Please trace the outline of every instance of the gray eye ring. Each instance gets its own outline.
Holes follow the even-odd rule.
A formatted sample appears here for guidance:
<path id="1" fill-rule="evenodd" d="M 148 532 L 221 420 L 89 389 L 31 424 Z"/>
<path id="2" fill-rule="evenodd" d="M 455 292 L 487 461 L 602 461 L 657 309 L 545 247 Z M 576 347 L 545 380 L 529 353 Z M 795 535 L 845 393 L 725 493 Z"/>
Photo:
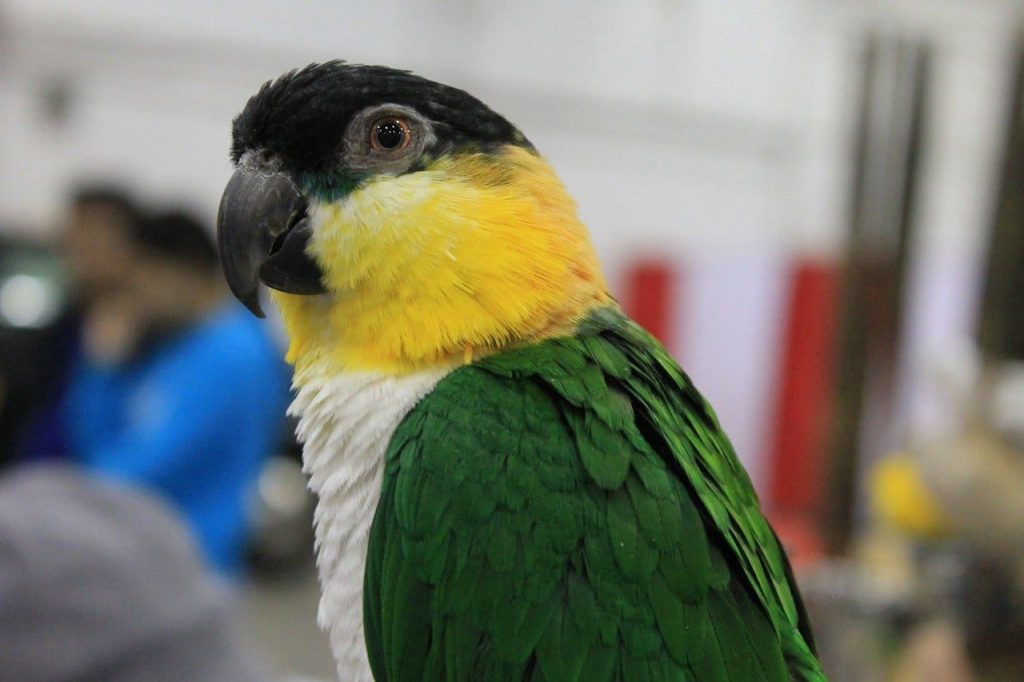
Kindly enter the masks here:
<path id="1" fill-rule="evenodd" d="M 354 115 L 350 121 L 344 135 L 341 156 L 345 166 L 355 172 L 375 174 L 380 173 L 399 174 L 409 169 L 421 156 L 424 150 L 436 141 L 430 121 L 409 106 L 395 104 L 382 104 L 366 108 Z M 393 148 L 388 148 L 379 142 L 376 133 L 380 124 L 391 124 L 401 130 L 402 142 Z M 388 132 L 393 135 L 393 129 Z"/>

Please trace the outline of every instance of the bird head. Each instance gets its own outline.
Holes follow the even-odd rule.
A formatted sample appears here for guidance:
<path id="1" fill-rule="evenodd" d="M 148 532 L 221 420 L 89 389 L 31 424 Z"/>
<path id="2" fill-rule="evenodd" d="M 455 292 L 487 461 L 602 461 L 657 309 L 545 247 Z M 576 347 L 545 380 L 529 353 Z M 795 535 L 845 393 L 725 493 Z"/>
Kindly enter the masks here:
<path id="1" fill-rule="evenodd" d="M 225 275 L 234 294 L 259 316 L 258 282 L 269 286 L 290 335 L 289 359 L 300 369 L 321 358 L 345 368 L 399 374 L 444 363 L 452 364 L 570 330 L 591 308 L 611 300 L 586 230 L 577 218 L 575 205 L 552 169 L 517 128 L 466 92 L 391 68 L 355 65 L 334 61 L 295 70 L 263 85 L 232 123 L 232 159 L 236 168 L 223 194 L 218 220 L 219 244 Z"/>

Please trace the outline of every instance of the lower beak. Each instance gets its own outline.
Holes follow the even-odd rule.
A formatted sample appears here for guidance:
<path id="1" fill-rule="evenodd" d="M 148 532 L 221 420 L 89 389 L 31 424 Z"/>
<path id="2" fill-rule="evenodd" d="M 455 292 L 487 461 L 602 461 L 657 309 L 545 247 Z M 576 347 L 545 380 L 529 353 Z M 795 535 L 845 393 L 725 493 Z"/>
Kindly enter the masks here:
<path id="1" fill-rule="evenodd" d="M 284 292 L 303 295 L 321 294 L 326 291 L 322 284 L 322 271 L 307 251 L 312 232 L 307 211 L 307 202 L 290 177 L 282 172 L 266 171 L 244 165 L 236 170 L 226 186 L 220 205 L 217 223 L 219 251 L 226 279 L 233 294 L 257 316 L 264 317 L 259 301 L 259 283 Z"/>

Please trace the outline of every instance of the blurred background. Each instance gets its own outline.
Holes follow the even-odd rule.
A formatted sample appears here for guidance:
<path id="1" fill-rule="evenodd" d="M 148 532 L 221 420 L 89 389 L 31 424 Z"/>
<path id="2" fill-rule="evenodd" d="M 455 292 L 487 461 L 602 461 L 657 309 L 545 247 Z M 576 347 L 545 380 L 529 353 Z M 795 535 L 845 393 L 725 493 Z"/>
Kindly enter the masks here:
<path id="1" fill-rule="evenodd" d="M 157 493 L 192 531 L 217 583 L 227 586 L 252 653 L 281 675 L 331 679 L 333 663 L 314 621 L 317 595 L 300 452 L 281 413 L 287 401 L 286 370 L 268 359 L 266 376 L 254 378 L 208 358 L 281 356 L 277 326 L 240 317 L 200 262 L 228 173 L 229 122 L 262 82 L 296 66 L 332 58 L 402 67 L 471 91 L 520 126 L 561 173 L 591 230 L 617 296 L 637 319 L 663 340 L 714 404 L 795 564 L 814 618 L 825 667 L 834 680 L 1024 680 L 1024 213 L 1024 4 L 1018 0 L 678 0 L 501 3 L 478 0 L 274 3 L 253 1 L 1 0 L 0 19 L 0 461 L 9 471 L 50 459 Z M 167 299 L 167 281 L 189 284 L 188 306 Z M 147 467 L 123 464 L 118 452 L 152 451 Z M 244 445 L 231 437 L 258 423 L 262 433 Z"/>

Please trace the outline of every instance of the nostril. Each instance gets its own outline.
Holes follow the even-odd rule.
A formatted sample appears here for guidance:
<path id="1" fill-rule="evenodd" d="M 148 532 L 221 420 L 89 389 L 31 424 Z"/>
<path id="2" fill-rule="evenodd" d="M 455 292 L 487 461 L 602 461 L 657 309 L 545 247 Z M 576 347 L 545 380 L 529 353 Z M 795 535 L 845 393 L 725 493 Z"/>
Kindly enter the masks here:
<path id="1" fill-rule="evenodd" d="M 278 165 L 277 157 L 273 152 L 264 149 L 259 151 L 256 158 L 257 163 L 263 168 L 268 170 L 275 169 Z"/>

